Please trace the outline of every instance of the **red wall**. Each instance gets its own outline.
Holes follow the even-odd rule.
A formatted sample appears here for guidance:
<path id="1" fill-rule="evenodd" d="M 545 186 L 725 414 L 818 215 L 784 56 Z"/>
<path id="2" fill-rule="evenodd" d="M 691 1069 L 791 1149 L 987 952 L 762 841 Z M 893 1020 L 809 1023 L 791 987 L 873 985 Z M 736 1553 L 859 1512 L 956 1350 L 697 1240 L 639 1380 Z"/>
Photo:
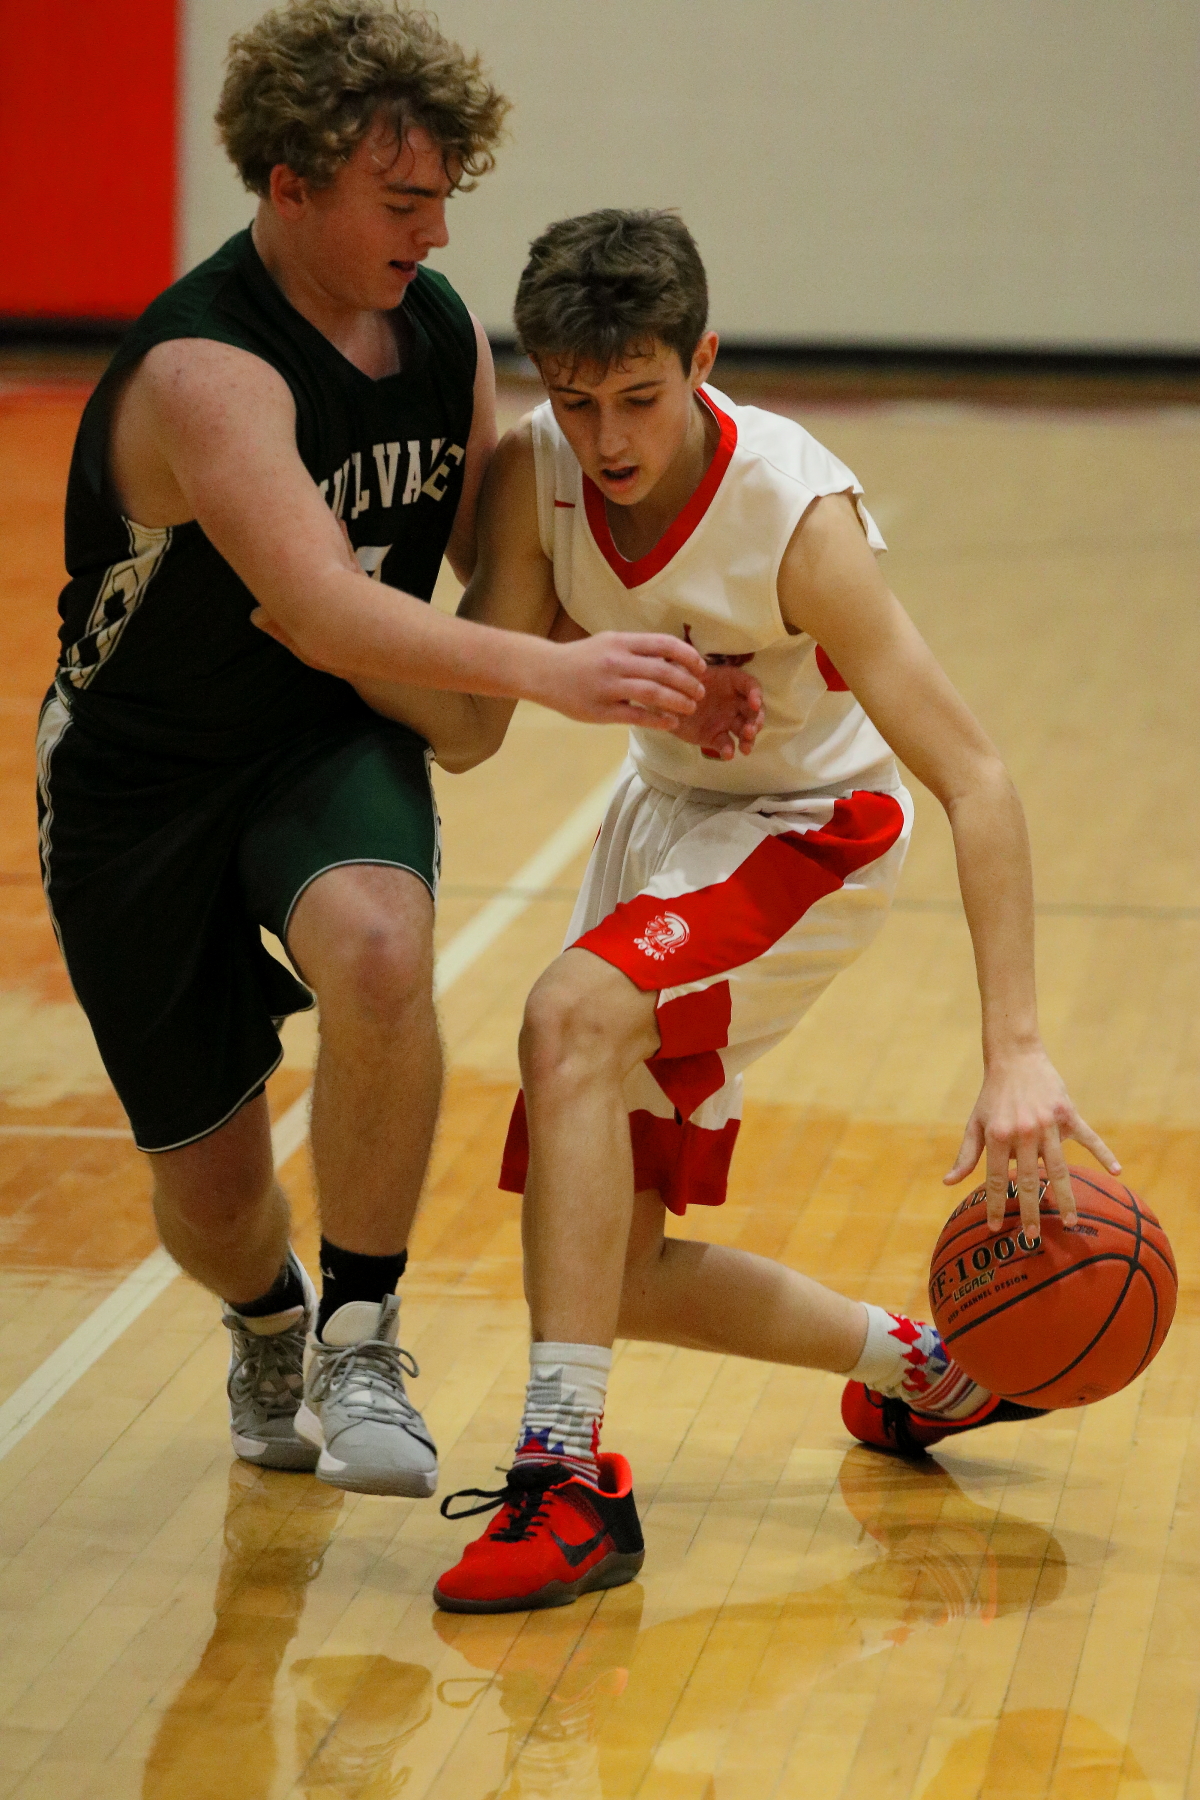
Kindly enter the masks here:
<path id="1" fill-rule="evenodd" d="M 122 318 L 137 314 L 175 274 L 177 26 L 175 0 L 0 0 L 0 315 Z"/>

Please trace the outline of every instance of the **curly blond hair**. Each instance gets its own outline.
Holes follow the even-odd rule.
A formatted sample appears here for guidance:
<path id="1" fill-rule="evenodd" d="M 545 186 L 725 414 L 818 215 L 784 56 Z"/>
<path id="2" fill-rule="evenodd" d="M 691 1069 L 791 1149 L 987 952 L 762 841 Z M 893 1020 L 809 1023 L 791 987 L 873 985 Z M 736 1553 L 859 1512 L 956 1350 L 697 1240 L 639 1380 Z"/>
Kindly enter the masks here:
<path id="1" fill-rule="evenodd" d="M 262 196 L 269 192 L 271 168 L 282 163 L 317 187 L 327 186 L 380 115 L 401 137 L 412 124 L 422 126 L 443 149 L 448 169 L 463 188 L 494 167 L 494 153 L 510 103 L 485 77 L 478 54 L 469 55 L 442 36 L 431 14 L 399 7 L 394 0 L 292 0 L 231 39 L 216 120 L 221 138 L 247 189 Z"/>

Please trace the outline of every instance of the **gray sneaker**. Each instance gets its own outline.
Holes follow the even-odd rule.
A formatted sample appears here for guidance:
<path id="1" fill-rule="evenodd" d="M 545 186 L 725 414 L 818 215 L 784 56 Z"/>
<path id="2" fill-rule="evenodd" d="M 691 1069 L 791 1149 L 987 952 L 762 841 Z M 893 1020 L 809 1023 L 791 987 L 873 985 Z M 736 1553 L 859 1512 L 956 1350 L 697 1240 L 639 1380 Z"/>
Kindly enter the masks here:
<path id="1" fill-rule="evenodd" d="M 397 1347 L 400 1301 L 391 1294 L 380 1303 L 359 1301 L 342 1305 L 326 1323 L 322 1339 L 309 1337 L 304 1364 L 304 1399 L 296 1418 L 296 1431 L 322 1451 L 315 1470 L 320 1479 L 349 1491 L 419 1498 L 433 1495 L 437 1480 L 437 1452 L 427 1427 L 406 1394 L 403 1376 L 420 1373 L 411 1355 Z"/>
<path id="2" fill-rule="evenodd" d="M 289 1260 L 303 1280 L 305 1304 L 264 1318 L 246 1318 L 224 1303 L 222 1320 L 232 1336 L 230 1372 L 227 1385 L 231 1414 L 231 1442 L 239 1458 L 268 1468 L 311 1472 L 318 1459 L 313 1446 L 295 1433 L 295 1418 L 302 1399 L 304 1346 L 316 1316 L 317 1298 L 312 1283 L 294 1251 L 289 1249 Z"/>

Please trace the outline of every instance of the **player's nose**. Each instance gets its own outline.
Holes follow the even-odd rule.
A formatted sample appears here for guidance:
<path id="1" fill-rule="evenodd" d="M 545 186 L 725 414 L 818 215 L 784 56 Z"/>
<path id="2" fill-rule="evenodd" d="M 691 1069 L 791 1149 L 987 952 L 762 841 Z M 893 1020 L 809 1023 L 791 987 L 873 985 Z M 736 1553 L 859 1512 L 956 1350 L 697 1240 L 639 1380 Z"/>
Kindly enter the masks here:
<path id="1" fill-rule="evenodd" d="M 601 411 L 598 430 L 597 449 L 603 461 L 613 463 L 621 459 L 627 447 L 626 436 L 619 420 L 614 416 L 607 416 Z"/>
<path id="2" fill-rule="evenodd" d="M 418 234 L 424 247 L 428 249 L 444 248 L 451 241 L 447 223 L 444 203 L 439 203 L 431 215 L 423 221 Z"/>

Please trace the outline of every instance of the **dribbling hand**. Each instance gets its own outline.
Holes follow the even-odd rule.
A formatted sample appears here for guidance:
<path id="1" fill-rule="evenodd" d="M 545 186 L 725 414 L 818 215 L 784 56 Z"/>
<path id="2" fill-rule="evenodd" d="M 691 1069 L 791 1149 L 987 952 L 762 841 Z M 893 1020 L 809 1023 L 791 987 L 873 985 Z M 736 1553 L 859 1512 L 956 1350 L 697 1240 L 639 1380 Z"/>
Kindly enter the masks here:
<path id="1" fill-rule="evenodd" d="M 1096 1132 L 1081 1118 L 1045 1051 L 1039 1048 L 1010 1055 L 988 1069 L 954 1165 L 943 1178 L 945 1185 L 954 1185 L 969 1176 L 986 1148 L 987 1222 L 993 1233 L 1002 1228 L 1013 1162 L 1023 1230 L 1031 1243 L 1041 1238 L 1040 1197 L 1042 1168 L 1064 1225 L 1074 1225 L 1077 1215 L 1070 1176 L 1062 1146 L 1064 1139 L 1080 1143 L 1112 1175 L 1120 1174 L 1120 1163 Z"/>

